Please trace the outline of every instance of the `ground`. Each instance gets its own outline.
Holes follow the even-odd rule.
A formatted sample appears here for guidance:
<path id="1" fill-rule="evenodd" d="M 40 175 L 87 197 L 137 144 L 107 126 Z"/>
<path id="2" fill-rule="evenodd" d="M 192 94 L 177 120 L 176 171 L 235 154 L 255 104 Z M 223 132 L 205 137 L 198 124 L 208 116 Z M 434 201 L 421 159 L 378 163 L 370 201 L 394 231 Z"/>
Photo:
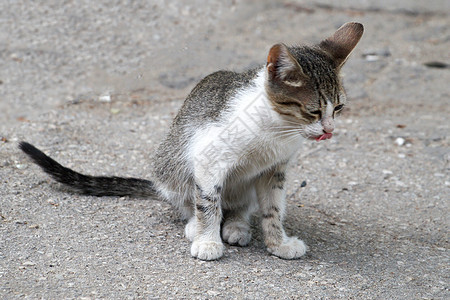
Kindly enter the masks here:
<path id="1" fill-rule="evenodd" d="M 110 298 L 341 299 L 449 299 L 449 151 L 450 41 L 449 1 L 383 1 L 370 5 L 365 1 L 231 1 L 154 1 L 150 3 L 95 1 L 49 1 L 44 2 L 4 1 L 0 4 L 0 180 L 0 296 L 5 299 L 16 298 Z M 289 172 L 288 205 L 285 225 L 289 234 L 301 237 L 310 249 L 300 260 L 287 261 L 270 255 L 265 251 L 257 219 L 253 229 L 254 238 L 246 248 L 227 246 L 224 257 L 217 261 L 205 262 L 190 257 L 189 244 L 183 233 L 184 223 L 168 204 L 154 199 L 79 196 L 53 182 L 17 149 L 18 141 L 25 140 L 34 144 L 62 163 L 81 172 L 99 175 L 121 175 L 149 178 L 150 159 L 186 95 L 199 79 L 218 69 L 242 70 L 264 63 L 270 46 L 279 42 L 290 44 L 315 44 L 348 20 L 365 24 L 365 34 L 342 71 L 349 98 L 348 108 L 337 123 L 336 133 L 331 140 L 305 143 Z"/>

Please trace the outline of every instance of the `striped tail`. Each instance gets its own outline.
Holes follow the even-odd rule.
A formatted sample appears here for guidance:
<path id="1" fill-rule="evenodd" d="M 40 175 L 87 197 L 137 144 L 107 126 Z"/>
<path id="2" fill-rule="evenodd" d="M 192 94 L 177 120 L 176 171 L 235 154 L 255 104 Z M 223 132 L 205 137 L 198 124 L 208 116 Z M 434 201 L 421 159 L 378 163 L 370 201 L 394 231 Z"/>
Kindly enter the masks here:
<path id="1" fill-rule="evenodd" d="M 151 197 L 157 195 L 153 182 L 148 180 L 133 178 L 94 176 L 84 175 L 63 166 L 29 143 L 21 141 L 18 147 L 24 152 L 38 165 L 55 180 L 83 194 L 98 196 L 123 196 L 146 197 Z"/>

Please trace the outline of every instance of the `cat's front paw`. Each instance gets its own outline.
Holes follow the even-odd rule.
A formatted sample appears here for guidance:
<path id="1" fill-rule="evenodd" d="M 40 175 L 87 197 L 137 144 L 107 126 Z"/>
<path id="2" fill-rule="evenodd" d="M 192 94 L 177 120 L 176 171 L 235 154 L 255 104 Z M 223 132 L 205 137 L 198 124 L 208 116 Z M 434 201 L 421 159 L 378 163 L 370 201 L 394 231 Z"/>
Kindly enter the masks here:
<path id="1" fill-rule="evenodd" d="M 224 241 L 231 245 L 235 245 L 244 246 L 248 245 L 251 239 L 250 226 L 244 222 L 234 221 L 236 222 L 231 221 L 225 222 L 222 228 L 222 237 Z"/>
<path id="2" fill-rule="evenodd" d="M 302 256 L 306 253 L 307 247 L 302 240 L 299 239 L 295 237 L 288 237 L 284 239 L 283 243 L 277 246 L 272 247 L 268 247 L 268 251 L 272 254 L 281 258 L 286 259 L 294 259 L 298 258 Z"/>
<path id="3" fill-rule="evenodd" d="M 194 241 L 191 247 L 191 254 L 192 256 L 202 260 L 214 260 L 219 258 L 223 255 L 224 247 L 223 243 L 221 242 L 207 241 Z"/>

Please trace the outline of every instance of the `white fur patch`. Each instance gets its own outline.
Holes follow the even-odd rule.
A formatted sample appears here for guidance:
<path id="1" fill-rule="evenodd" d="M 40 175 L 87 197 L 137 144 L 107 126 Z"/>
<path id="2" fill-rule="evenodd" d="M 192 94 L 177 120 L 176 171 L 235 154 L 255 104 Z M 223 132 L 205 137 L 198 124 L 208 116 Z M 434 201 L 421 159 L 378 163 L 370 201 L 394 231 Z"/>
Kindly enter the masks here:
<path id="1" fill-rule="evenodd" d="M 188 240 L 192 242 L 194 239 L 197 231 L 196 226 L 197 228 L 197 224 L 196 217 L 194 216 L 192 217 L 191 217 L 185 227 L 185 235 Z"/>
<path id="2" fill-rule="evenodd" d="M 196 179 L 202 183 L 210 186 L 224 180 L 228 172 L 233 169 L 243 170 L 242 176 L 250 178 L 279 162 L 288 160 L 299 147 L 302 140 L 301 135 L 293 136 L 283 136 L 278 128 L 287 127 L 286 123 L 278 113 L 274 111 L 265 91 L 265 70 L 261 69 L 254 81 L 254 85 L 238 93 L 231 101 L 230 113 L 223 116 L 219 123 L 213 123 L 202 129 L 198 130 L 193 139 L 190 154 L 193 160 Z"/>
<path id="3" fill-rule="evenodd" d="M 285 84 L 293 87 L 301 87 L 303 84 L 304 83 L 300 80 L 296 82 L 290 81 L 283 81 Z"/>
<path id="4" fill-rule="evenodd" d="M 221 242 L 209 241 L 195 241 L 192 243 L 191 250 L 191 254 L 192 256 L 202 260 L 214 260 L 219 258 L 223 255 L 224 247 L 223 243 Z"/>

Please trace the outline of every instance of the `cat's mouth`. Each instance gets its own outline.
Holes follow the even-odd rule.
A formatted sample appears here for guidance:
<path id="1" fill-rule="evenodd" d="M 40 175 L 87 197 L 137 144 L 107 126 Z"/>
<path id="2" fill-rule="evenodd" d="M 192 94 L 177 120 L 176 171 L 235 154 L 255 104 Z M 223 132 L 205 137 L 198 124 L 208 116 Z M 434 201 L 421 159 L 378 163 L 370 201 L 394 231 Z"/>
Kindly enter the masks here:
<path id="1" fill-rule="evenodd" d="M 332 133 L 325 133 L 321 135 L 316 137 L 312 137 L 317 141 L 318 141 L 318 142 L 323 140 L 330 139 L 332 137 Z"/>

